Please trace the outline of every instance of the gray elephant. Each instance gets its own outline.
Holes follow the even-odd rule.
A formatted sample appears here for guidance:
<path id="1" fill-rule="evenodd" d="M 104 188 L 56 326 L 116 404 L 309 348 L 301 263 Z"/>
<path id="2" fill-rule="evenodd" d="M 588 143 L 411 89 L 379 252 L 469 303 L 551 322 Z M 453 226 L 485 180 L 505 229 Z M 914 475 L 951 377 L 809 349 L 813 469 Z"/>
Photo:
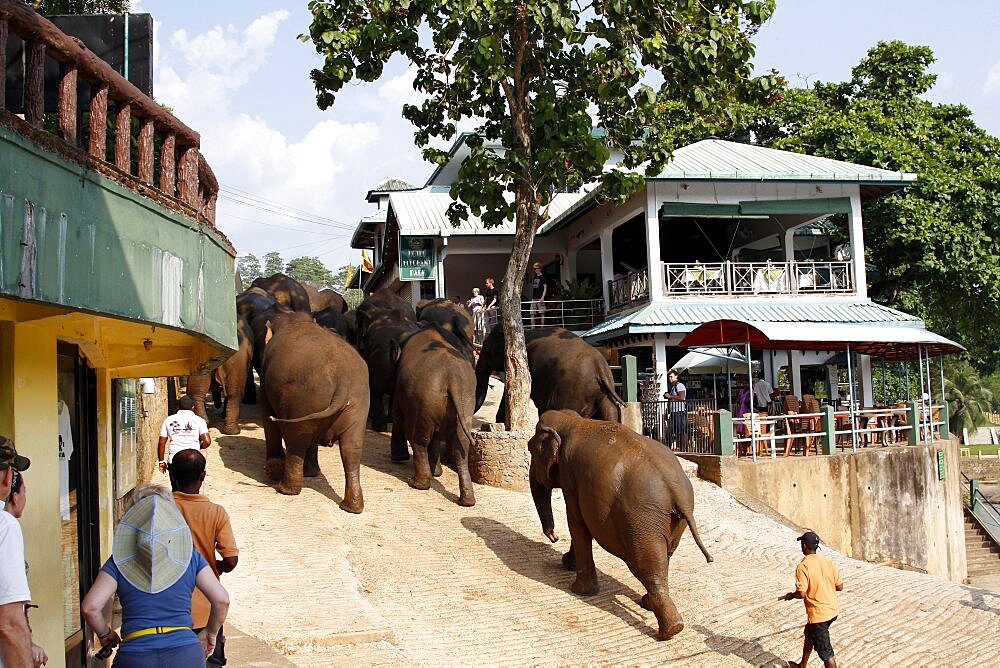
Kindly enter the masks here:
<path id="1" fill-rule="evenodd" d="M 369 324 L 363 343 L 360 347 L 369 370 L 371 396 L 370 413 L 372 431 L 384 431 L 390 419 L 396 378 L 396 364 L 402 339 L 419 329 L 418 324 L 408 317 L 396 311 L 383 311 Z"/>
<path id="2" fill-rule="evenodd" d="M 194 411 L 203 418 L 209 420 L 205 407 L 205 394 L 210 391 L 216 399 L 216 408 L 222 408 L 224 417 L 220 432 L 227 435 L 240 434 L 239 417 L 240 406 L 247 382 L 248 374 L 252 374 L 251 364 L 253 353 L 253 334 L 244 318 L 238 316 L 237 323 L 238 347 L 236 353 L 211 372 L 188 376 L 187 393 L 195 402 Z"/>
<path id="3" fill-rule="evenodd" d="M 418 303 L 415 310 L 418 321 L 435 322 L 454 334 L 468 346 L 472 346 L 474 342 L 474 325 L 472 314 L 462 305 L 456 303 L 449 299 L 439 298 L 431 300 L 423 300 Z"/>
<path id="4" fill-rule="evenodd" d="M 614 389 L 614 380 L 609 365 L 599 351 L 572 332 L 560 327 L 533 328 L 525 331 L 526 348 L 531 379 L 531 398 L 540 413 L 548 410 L 571 409 L 583 416 L 616 422 L 621 422 L 621 408 L 625 403 Z M 482 407 L 486 397 L 491 374 L 503 372 L 506 356 L 503 328 L 498 326 L 493 329 L 484 341 L 476 367 L 476 410 Z M 505 416 L 506 390 L 497 409 L 497 417 Z"/>
<path id="5" fill-rule="evenodd" d="M 283 494 L 297 494 L 301 491 L 303 475 L 319 475 L 317 452 L 319 444 L 339 441 L 346 486 L 341 508 L 347 512 L 361 513 L 364 505 L 360 479 L 360 466 L 369 401 L 368 371 L 359 354 L 345 340 L 315 323 L 307 313 L 279 313 L 268 322 L 262 362 L 261 406 L 267 453 L 266 471 L 272 480 L 280 481 L 276 489 Z"/>
<path id="6" fill-rule="evenodd" d="M 404 461 L 409 458 L 407 440 L 413 449 L 414 476 L 408 483 L 415 489 L 429 489 L 432 476 L 441 474 L 439 442 L 450 446 L 452 462 L 459 477 L 460 492 L 458 504 L 462 506 L 475 505 L 475 496 L 468 464 L 471 436 L 475 381 L 471 355 L 457 337 L 435 323 L 425 323 L 421 329 L 403 339 L 397 365 L 395 390 L 393 398 L 393 419 L 391 439 L 391 458 L 395 461 Z"/>
<path id="7" fill-rule="evenodd" d="M 551 489 L 562 487 L 571 539 L 570 551 L 563 557 L 563 565 L 577 574 L 571 590 L 578 595 L 591 595 L 599 591 L 591 543 L 594 539 L 608 552 L 622 559 L 647 591 L 639 603 L 654 613 L 658 621 L 658 639 L 667 640 L 683 630 L 683 621 L 668 593 L 668 565 L 687 526 L 708 562 L 714 561 L 699 537 L 693 515 L 694 495 L 692 486 L 672 450 L 619 424 L 583 418 L 571 410 L 543 412 L 528 447 L 531 456 L 530 487 L 545 537 L 557 542 L 551 503 Z"/>

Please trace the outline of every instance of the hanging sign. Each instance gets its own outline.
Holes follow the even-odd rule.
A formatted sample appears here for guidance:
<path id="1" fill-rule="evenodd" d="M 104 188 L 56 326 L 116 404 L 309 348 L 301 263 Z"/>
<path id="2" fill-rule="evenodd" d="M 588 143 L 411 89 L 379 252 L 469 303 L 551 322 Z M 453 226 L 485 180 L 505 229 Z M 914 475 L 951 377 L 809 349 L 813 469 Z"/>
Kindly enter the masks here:
<path id="1" fill-rule="evenodd" d="M 434 237 L 401 237 L 399 239 L 399 269 L 401 281 L 411 281 L 436 280 L 436 249 Z"/>

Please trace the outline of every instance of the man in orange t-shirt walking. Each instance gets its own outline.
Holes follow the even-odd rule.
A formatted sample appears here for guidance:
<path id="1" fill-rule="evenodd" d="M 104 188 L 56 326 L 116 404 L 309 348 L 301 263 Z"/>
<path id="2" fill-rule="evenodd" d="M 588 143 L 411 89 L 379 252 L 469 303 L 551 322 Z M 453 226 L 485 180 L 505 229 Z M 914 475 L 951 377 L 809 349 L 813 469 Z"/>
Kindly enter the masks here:
<path id="1" fill-rule="evenodd" d="M 804 668 L 813 649 L 815 649 L 826 668 L 836 668 L 837 665 L 829 634 L 829 626 L 837 619 L 838 613 L 837 592 L 844 588 L 838 570 L 831 560 L 817 554 L 820 538 L 815 532 L 807 531 L 797 539 L 801 544 L 801 549 L 804 556 L 796 569 L 796 590 L 783 595 L 782 600 L 803 599 L 807 615 L 807 623 L 804 628 L 804 641 L 801 662 L 788 661 L 790 667 Z"/>
<path id="2" fill-rule="evenodd" d="M 205 558 L 217 578 L 223 573 L 230 573 L 237 565 L 239 552 L 236 545 L 228 514 L 223 507 L 210 501 L 207 497 L 200 494 L 205 475 L 206 460 L 199 450 L 184 449 L 174 455 L 171 465 L 171 475 L 178 488 L 173 494 L 175 502 L 190 527 L 195 549 Z M 196 632 L 206 626 L 210 610 L 210 603 L 199 590 L 195 589 L 192 596 L 192 619 Z M 205 660 L 208 666 L 226 666 L 224 631 L 220 626 L 214 653 Z M 217 552 L 222 558 L 216 559 Z"/>

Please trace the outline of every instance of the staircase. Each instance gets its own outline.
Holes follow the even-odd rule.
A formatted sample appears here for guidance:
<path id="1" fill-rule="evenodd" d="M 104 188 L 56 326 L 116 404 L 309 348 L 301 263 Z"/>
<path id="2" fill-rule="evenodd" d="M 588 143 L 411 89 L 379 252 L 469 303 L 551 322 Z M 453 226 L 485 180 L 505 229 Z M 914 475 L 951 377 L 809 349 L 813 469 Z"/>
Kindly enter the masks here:
<path id="1" fill-rule="evenodd" d="M 991 575 L 1000 575 L 1000 548 L 993 544 L 990 538 L 971 517 L 970 511 L 965 509 L 965 532 L 968 576 L 972 578 Z"/>

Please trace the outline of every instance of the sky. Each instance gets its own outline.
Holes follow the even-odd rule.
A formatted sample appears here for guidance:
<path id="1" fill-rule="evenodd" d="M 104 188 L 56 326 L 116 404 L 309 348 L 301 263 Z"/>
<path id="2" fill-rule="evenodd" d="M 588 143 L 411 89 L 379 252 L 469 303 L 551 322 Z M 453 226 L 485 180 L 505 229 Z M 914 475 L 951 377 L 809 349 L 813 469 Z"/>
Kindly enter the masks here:
<path id="1" fill-rule="evenodd" d="M 299 256 L 315 256 L 332 269 L 359 262 L 361 252 L 350 248 L 350 238 L 360 218 L 376 210 L 363 197 L 384 178 L 394 175 L 421 186 L 433 170 L 414 147 L 412 126 L 400 116 L 403 103 L 417 99 L 411 87 L 412 74 L 402 60 L 390 62 L 379 82 L 347 85 L 331 109 L 319 111 L 308 72 L 322 64 L 312 45 L 297 40 L 311 22 L 306 2 L 250 1 L 133 0 L 132 11 L 150 13 L 154 20 L 154 97 L 201 135 L 202 149 L 222 188 L 216 222 L 241 255 L 278 251 L 286 261 Z M 762 72 L 777 69 L 792 85 L 849 80 L 851 69 L 877 41 L 897 39 L 931 47 L 937 59 L 932 69 L 939 79 L 928 98 L 939 103 L 963 103 L 972 110 L 976 123 L 994 135 L 1000 135 L 1000 42 L 993 34 L 1000 25 L 1000 1 L 982 0 L 942 3 L 938 0 L 779 0 L 776 15 L 757 33 L 755 66 Z"/>

